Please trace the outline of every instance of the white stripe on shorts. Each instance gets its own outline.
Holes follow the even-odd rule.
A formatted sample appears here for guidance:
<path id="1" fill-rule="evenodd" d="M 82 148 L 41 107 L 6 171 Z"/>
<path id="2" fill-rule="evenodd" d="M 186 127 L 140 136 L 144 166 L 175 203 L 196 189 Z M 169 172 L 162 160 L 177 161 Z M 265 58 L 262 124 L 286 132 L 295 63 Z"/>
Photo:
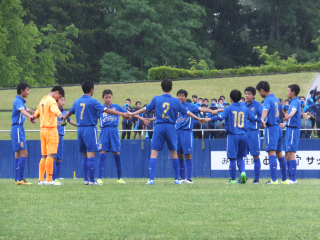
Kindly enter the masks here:
<path id="1" fill-rule="evenodd" d="M 99 144 L 97 142 L 97 138 L 96 129 L 94 129 L 95 135 L 96 144 Z"/>
<path id="2" fill-rule="evenodd" d="M 20 128 L 17 128 L 18 141 L 19 144 L 20 142 L 19 129 Z"/>

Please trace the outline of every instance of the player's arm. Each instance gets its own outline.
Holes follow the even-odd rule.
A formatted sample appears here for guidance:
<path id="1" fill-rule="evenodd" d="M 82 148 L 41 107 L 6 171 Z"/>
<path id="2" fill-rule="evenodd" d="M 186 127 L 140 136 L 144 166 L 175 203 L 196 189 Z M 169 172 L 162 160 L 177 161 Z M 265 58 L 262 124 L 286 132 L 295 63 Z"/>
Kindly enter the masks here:
<path id="1" fill-rule="evenodd" d="M 33 116 L 28 113 L 26 109 L 22 108 L 21 107 L 20 111 L 23 115 L 29 119 L 32 123 L 36 123 L 37 121 Z"/>
<path id="2" fill-rule="evenodd" d="M 147 118 L 144 118 L 138 115 L 133 115 L 132 117 L 139 119 L 143 122 L 144 125 L 148 125 L 150 122 L 151 121 Z"/>
<path id="3" fill-rule="evenodd" d="M 142 108 L 134 112 L 130 112 L 130 115 L 135 117 L 136 119 L 139 113 L 140 114 L 146 112 L 146 107 L 145 107 L 143 108 Z"/>
<path id="4" fill-rule="evenodd" d="M 105 107 L 104 112 L 112 115 L 117 115 L 121 116 L 126 119 L 130 119 L 131 117 L 129 113 L 127 112 L 120 112 L 112 109 L 106 108 Z"/>
<path id="5" fill-rule="evenodd" d="M 248 118 L 250 121 L 254 121 L 257 122 L 262 123 L 262 121 L 259 117 L 254 115 L 254 114 L 249 111 L 248 112 Z"/>
<path id="6" fill-rule="evenodd" d="M 200 124 L 203 124 L 205 122 L 204 119 L 205 118 L 200 118 L 189 111 L 188 110 L 187 115 L 195 119 L 196 120 L 198 120 Z"/>
<path id="7" fill-rule="evenodd" d="M 63 119 L 63 123 L 67 121 L 67 119 L 73 114 L 69 111 L 68 111 Z"/>
<path id="8" fill-rule="evenodd" d="M 26 111 L 32 115 L 35 113 L 35 110 L 27 108 L 26 107 Z"/>

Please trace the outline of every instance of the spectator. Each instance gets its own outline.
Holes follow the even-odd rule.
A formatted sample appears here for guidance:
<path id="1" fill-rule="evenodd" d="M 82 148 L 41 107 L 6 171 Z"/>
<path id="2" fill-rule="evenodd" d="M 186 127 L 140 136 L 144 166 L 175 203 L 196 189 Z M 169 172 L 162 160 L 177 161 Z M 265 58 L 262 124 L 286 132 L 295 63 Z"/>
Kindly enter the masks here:
<path id="1" fill-rule="evenodd" d="M 245 102 L 245 98 L 243 97 L 241 97 L 240 102 L 244 103 Z M 229 103 L 229 105 L 230 105 L 230 104 Z"/>
<path id="2" fill-rule="evenodd" d="M 221 98 L 219 98 L 218 103 L 218 109 L 222 109 L 221 108 L 223 109 L 225 104 L 223 99 Z"/>
<path id="3" fill-rule="evenodd" d="M 155 125 L 155 121 L 151 121 L 147 126 L 145 126 L 146 131 L 148 132 L 149 138 L 150 139 L 152 139 L 153 133 L 154 132 L 149 130 L 153 130 Z M 143 118 L 154 118 L 155 116 L 155 112 L 154 110 L 151 112 L 147 112 L 143 113 Z M 148 105 L 146 104 L 143 106 L 145 107 Z"/>
<path id="4" fill-rule="evenodd" d="M 284 104 L 284 102 L 282 98 L 279 98 L 280 104 L 281 105 L 283 106 Z"/>
<path id="5" fill-rule="evenodd" d="M 222 138 L 226 138 L 226 132 L 224 131 L 225 127 L 225 120 L 217 120 L 215 123 L 215 129 L 222 129 L 222 131 L 216 131 L 215 134 L 215 138 L 218 139 Z M 224 104 L 228 104 L 226 103 L 225 103 L 223 98 L 220 97 L 218 101 L 219 102 L 218 109 L 224 109 Z M 221 114 L 220 112 L 219 115 Z M 224 97 L 223 95 L 222 97 Z"/>
<path id="6" fill-rule="evenodd" d="M 202 138 L 202 134 L 203 134 L 203 138 L 206 139 L 210 138 L 209 137 L 209 131 L 200 132 L 202 131 L 198 132 L 199 133 L 198 138 L 200 139 Z M 205 123 L 201 125 L 200 128 L 201 129 L 205 129 L 205 130 L 209 129 L 208 124 L 209 123 Z M 207 114 L 203 112 L 199 112 L 199 117 L 202 118 L 207 118 Z M 201 107 L 206 108 L 207 106 L 204 102 L 201 106 Z"/>
<path id="7" fill-rule="evenodd" d="M 318 128 L 320 128 L 320 97 L 317 97 L 317 103 L 319 103 L 315 105 L 315 112 L 316 128 L 320 129 Z M 319 139 L 320 137 L 320 130 L 318 130 L 317 129 L 317 135 Z"/>
<path id="8" fill-rule="evenodd" d="M 133 118 L 134 125 L 135 129 L 142 130 L 143 128 L 142 124 L 143 125 L 142 121 L 136 118 Z M 133 111 L 133 112 L 138 111 L 141 107 L 141 103 L 142 102 L 138 101 L 135 103 L 136 107 Z M 139 134 L 139 139 L 141 139 L 141 131 L 134 131 L 133 139 L 135 139 L 137 134 L 138 132 Z M 139 114 L 139 116 L 143 117 L 143 114 Z M 136 126 L 137 124 L 137 127 Z"/>
<path id="9" fill-rule="evenodd" d="M 200 105 L 200 107 L 203 103 L 203 99 L 201 98 L 200 98 L 199 97 L 198 102 Z"/>
<path id="10" fill-rule="evenodd" d="M 309 110 L 311 115 L 313 115 L 313 118 L 311 118 L 312 126 L 313 129 L 315 126 L 314 110 L 315 106 L 317 89 L 317 85 L 315 88 L 315 89 L 310 91 L 310 93 L 311 97 L 308 98 L 306 102 L 305 107 L 303 110 L 303 112 L 306 112 L 306 110 Z"/>
<path id="11" fill-rule="evenodd" d="M 197 95 L 192 95 L 192 100 L 193 104 L 196 104 L 198 102 L 198 98 Z"/>
<path id="12" fill-rule="evenodd" d="M 193 102 L 189 99 L 186 99 L 186 102 L 191 103 Z"/>
<path id="13" fill-rule="evenodd" d="M 122 130 L 128 130 L 132 130 L 132 119 L 127 120 L 123 118 L 122 123 Z M 131 112 L 133 112 L 133 109 L 130 108 L 131 102 L 131 100 L 130 99 L 126 99 L 126 103 L 124 108 L 128 111 Z M 122 134 L 122 135 L 121 139 L 125 139 L 126 134 L 127 135 L 127 139 L 130 139 L 131 133 L 131 131 L 123 131 Z"/>
<path id="14" fill-rule="evenodd" d="M 221 95 L 223 96 L 221 96 L 218 98 L 223 100 L 223 106 L 224 106 L 226 102 L 225 101 L 225 96 Z"/>
<path id="15" fill-rule="evenodd" d="M 213 102 L 214 107 L 216 107 L 217 104 L 217 99 L 214 98 L 213 99 L 211 99 L 211 105 L 212 105 Z M 211 106 L 212 107 L 212 106 Z"/>
<path id="16" fill-rule="evenodd" d="M 211 102 L 210 108 L 211 110 L 215 110 L 219 109 L 217 107 L 217 101 L 216 99 L 212 99 Z M 210 121 L 208 124 L 208 128 L 211 129 L 215 129 L 215 121 Z M 215 131 L 211 131 L 208 133 L 212 136 L 210 136 L 211 139 L 216 138 L 216 133 Z M 212 117 L 212 115 L 211 115 L 207 117 Z"/>
<path id="17" fill-rule="evenodd" d="M 207 98 L 206 97 L 204 100 L 204 104 L 205 104 L 207 108 L 209 104 L 209 102 Z"/>

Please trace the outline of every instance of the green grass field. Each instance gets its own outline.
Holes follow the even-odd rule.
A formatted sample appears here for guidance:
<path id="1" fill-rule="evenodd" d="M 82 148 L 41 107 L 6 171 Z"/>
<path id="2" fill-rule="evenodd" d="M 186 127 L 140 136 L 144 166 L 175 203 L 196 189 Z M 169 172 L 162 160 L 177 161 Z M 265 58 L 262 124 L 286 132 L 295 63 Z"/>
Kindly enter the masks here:
<path id="1" fill-rule="evenodd" d="M 0 213 L 0 239 L 320 239 L 320 228 L 318 222 L 320 213 L 319 204 L 320 193 L 319 188 L 319 180 L 299 180 L 298 185 L 251 185 L 252 179 L 246 185 L 227 185 L 228 179 L 194 179 L 195 184 L 174 185 L 172 179 L 156 179 L 154 187 L 145 185 L 147 179 L 126 179 L 127 185 L 117 185 L 114 179 L 106 179 L 104 186 L 84 186 L 82 180 L 63 180 L 64 186 L 36 186 L 37 179 L 30 179 L 35 185 L 27 186 L 19 186 L 13 185 L 13 179 L 0 179 L 0 200 L 1 204 Z M 261 179 L 262 184 L 267 180 Z"/>
<path id="2" fill-rule="evenodd" d="M 286 98 L 286 92 L 288 84 L 296 83 L 300 85 L 301 90 L 300 95 L 305 95 L 318 73 L 294 73 L 292 74 L 285 74 L 262 76 L 236 77 L 230 78 L 223 78 L 196 80 L 177 81 L 173 82 L 173 89 L 172 94 L 176 97 L 176 92 L 180 89 L 184 89 L 188 91 L 189 99 L 194 93 L 199 97 L 211 99 L 216 98 L 218 99 L 220 95 L 226 95 L 226 102 L 230 102 L 229 97 L 231 89 L 238 89 L 242 91 L 248 86 L 255 86 L 259 81 L 264 80 L 269 82 L 271 86 L 271 91 L 279 98 Z M 149 103 L 154 96 L 162 94 L 160 82 L 150 82 L 146 83 L 121 84 L 105 85 L 96 85 L 94 97 L 102 103 L 102 99 L 101 95 L 104 90 L 110 88 L 114 95 L 113 102 L 124 106 L 126 97 L 132 99 L 132 107 L 137 100 L 145 104 Z M 51 88 L 36 88 L 31 90 L 26 104 L 29 108 L 35 109 L 43 96 L 48 94 Z M 12 104 L 16 94 L 16 90 L 0 90 L 1 96 L 0 109 L 12 109 Z M 65 87 L 66 99 L 66 104 L 65 108 L 70 108 L 75 99 L 79 98 L 82 94 L 81 85 L 74 87 Z M 11 116 L 11 112 L 0 112 L 0 130 L 10 130 Z M 39 123 L 32 125 L 28 120 L 25 125 L 25 129 L 32 130 L 39 130 Z M 26 133 L 27 139 L 39 139 L 39 133 Z M 10 140 L 10 133 L 0 133 L 0 140 Z M 77 134 L 68 133 L 64 139 L 75 139 Z M 67 130 L 71 130 L 76 128 L 67 125 Z M 262 100 L 260 96 L 256 96 L 258 101 Z M 76 120 L 73 115 L 73 120 Z"/>

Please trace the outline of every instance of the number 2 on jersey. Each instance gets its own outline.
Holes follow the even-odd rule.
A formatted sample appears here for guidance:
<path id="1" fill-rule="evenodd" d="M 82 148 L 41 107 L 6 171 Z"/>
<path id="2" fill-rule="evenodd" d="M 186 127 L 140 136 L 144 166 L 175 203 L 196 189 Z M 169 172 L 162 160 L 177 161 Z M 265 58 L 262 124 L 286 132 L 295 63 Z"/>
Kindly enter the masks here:
<path id="1" fill-rule="evenodd" d="M 241 112 L 233 111 L 234 117 L 234 127 L 236 127 L 243 128 L 244 126 L 244 112 Z"/>
<path id="2" fill-rule="evenodd" d="M 163 108 L 167 108 L 163 111 L 162 116 L 162 118 L 169 119 L 169 117 L 165 115 L 168 111 L 170 107 L 170 104 L 166 102 L 164 103 L 163 104 Z"/>
<path id="3" fill-rule="evenodd" d="M 79 105 L 83 107 L 81 112 L 81 116 L 80 119 L 83 119 L 83 113 L 85 109 L 85 103 L 79 103 L 81 104 Z"/>

